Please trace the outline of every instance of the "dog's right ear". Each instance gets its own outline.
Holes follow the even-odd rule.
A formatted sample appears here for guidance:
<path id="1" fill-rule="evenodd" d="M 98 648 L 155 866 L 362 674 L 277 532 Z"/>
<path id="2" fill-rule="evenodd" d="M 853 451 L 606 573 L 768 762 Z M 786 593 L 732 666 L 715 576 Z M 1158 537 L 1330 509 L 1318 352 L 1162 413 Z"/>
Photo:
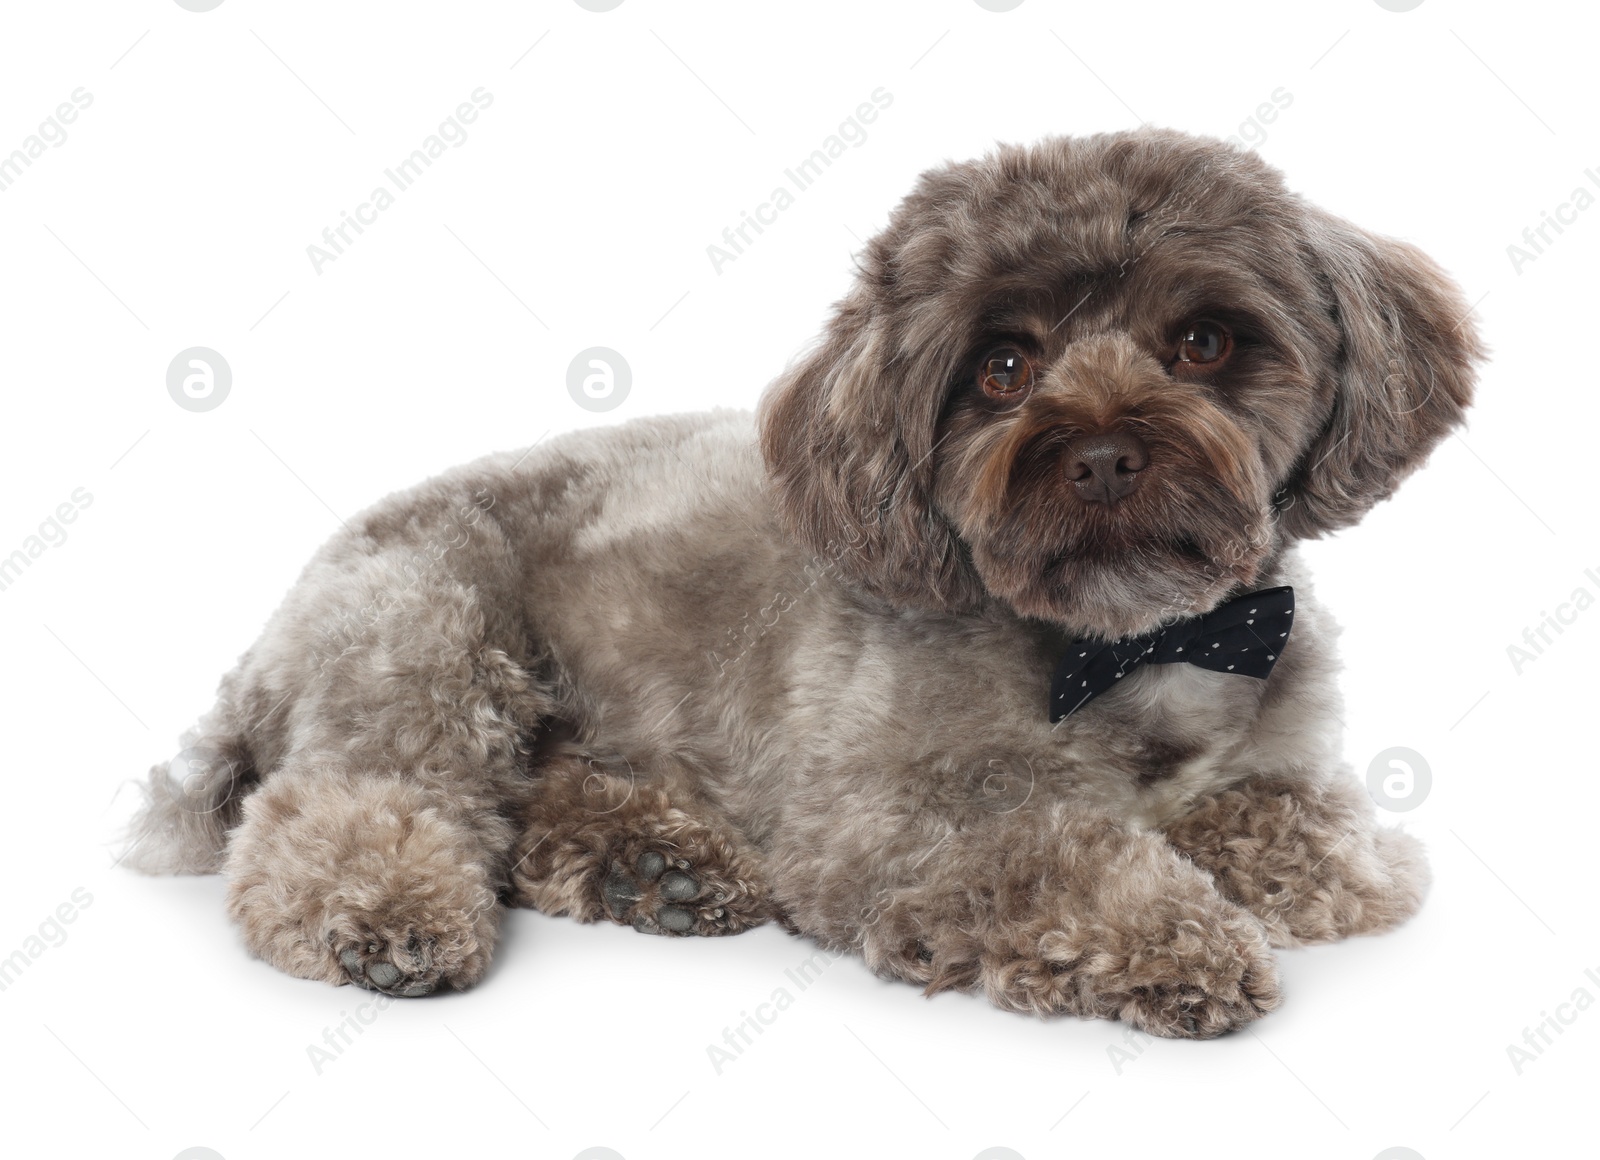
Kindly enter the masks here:
<path id="1" fill-rule="evenodd" d="M 828 565 L 854 582 L 897 605 L 956 611 L 973 608 L 982 597 L 982 586 L 957 535 L 931 502 L 935 434 L 948 367 L 937 341 L 901 345 L 870 301 L 869 289 L 859 286 L 838 306 L 819 344 L 769 386 L 760 406 L 760 439 L 773 498 L 787 529 Z"/>

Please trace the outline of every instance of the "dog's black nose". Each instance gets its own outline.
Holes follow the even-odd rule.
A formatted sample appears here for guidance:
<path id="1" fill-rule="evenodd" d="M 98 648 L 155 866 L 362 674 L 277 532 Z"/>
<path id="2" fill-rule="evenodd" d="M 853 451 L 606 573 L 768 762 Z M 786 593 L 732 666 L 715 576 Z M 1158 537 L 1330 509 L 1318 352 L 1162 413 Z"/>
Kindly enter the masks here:
<path id="1" fill-rule="evenodd" d="M 1129 495 L 1138 484 L 1139 474 L 1149 465 L 1148 449 L 1138 438 L 1126 433 L 1104 433 L 1075 439 L 1067 446 L 1065 471 L 1081 498 L 1087 502 L 1113 504 Z"/>

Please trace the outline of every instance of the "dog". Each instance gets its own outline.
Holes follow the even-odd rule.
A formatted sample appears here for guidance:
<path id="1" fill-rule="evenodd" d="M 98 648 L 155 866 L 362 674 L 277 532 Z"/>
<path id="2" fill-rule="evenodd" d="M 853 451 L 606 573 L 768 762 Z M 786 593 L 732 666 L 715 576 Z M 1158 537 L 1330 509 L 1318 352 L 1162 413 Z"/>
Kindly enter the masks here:
<path id="1" fill-rule="evenodd" d="M 251 952 L 292 975 L 412 997 L 481 980 L 508 905 L 671 936 L 732 934 L 768 920 L 928 991 L 980 991 L 1005 1010 L 1121 1019 L 1154 1036 L 1208 1038 L 1252 1022 L 1281 1003 L 1273 950 L 1391 929 L 1419 909 L 1430 876 L 1418 841 L 1378 824 L 1372 803 L 1340 757 L 1334 621 L 1315 601 L 1295 544 L 1356 523 L 1461 422 L 1483 353 L 1458 288 L 1418 249 L 1359 229 L 1307 203 L 1253 152 L 1171 131 L 1146 129 L 1014 146 L 928 171 L 869 244 L 818 342 L 769 385 L 756 411 L 646 418 L 488 457 L 378 502 L 318 551 L 174 761 L 155 767 L 130 834 L 130 863 L 149 873 L 224 872 L 229 910 Z"/>

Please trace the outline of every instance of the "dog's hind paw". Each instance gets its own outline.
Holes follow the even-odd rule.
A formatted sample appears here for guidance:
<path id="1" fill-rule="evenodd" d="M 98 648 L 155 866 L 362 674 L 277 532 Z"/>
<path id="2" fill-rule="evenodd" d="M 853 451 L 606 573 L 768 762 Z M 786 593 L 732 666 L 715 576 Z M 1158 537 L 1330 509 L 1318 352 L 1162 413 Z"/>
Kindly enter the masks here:
<path id="1" fill-rule="evenodd" d="M 230 837 L 228 907 L 254 953 L 292 975 L 409 997 L 445 989 L 465 989 L 483 978 L 493 951 L 502 910 L 496 894 L 492 859 L 474 830 L 445 811 L 432 793 L 396 778 L 300 778 L 280 772 L 244 804 L 245 822 Z"/>
<path id="2" fill-rule="evenodd" d="M 383 931 L 346 923 L 325 935 L 326 944 L 350 983 L 396 997 L 421 997 L 442 988 L 460 988 L 479 979 L 488 963 L 488 950 L 469 921 L 441 926 L 432 932 L 416 925 L 386 924 Z"/>
<path id="3" fill-rule="evenodd" d="M 380 942 L 347 942 L 339 947 L 338 936 L 330 936 L 328 944 L 352 983 L 367 990 L 381 990 L 382 994 L 411 998 L 433 993 L 440 981 L 432 966 L 432 938 L 425 942 L 412 933 L 400 947 L 390 947 Z"/>
<path id="4" fill-rule="evenodd" d="M 726 823 L 678 809 L 662 786 L 597 773 L 589 761 L 555 762 L 542 769 L 543 783 L 530 805 L 510 873 L 510 903 L 591 922 L 608 919 L 651 934 L 713 936 L 739 933 L 768 920 L 771 906 L 757 856 Z"/>
<path id="5" fill-rule="evenodd" d="M 739 892 L 730 885 L 719 890 L 705 884 L 692 873 L 689 861 L 678 858 L 669 871 L 667 855 L 655 850 L 646 850 L 629 865 L 621 859 L 612 863 L 601 890 L 608 914 L 619 923 L 631 925 L 641 933 L 714 935 L 731 933 L 749 925 L 755 916 L 730 915 L 730 910 L 742 911 L 745 899 L 733 897 Z"/>

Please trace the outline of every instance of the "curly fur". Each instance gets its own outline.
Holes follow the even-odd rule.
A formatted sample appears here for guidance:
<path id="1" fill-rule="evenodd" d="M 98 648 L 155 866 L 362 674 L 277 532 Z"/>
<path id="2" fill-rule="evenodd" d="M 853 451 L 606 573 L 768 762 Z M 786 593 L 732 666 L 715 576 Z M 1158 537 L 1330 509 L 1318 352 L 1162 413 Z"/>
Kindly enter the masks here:
<path id="1" fill-rule="evenodd" d="M 589 922 L 611 919 L 653 933 L 736 934 L 770 918 L 770 904 L 757 855 L 725 821 L 707 824 L 714 812 L 687 787 L 643 783 L 627 769 L 609 769 L 589 755 L 564 746 L 562 752 L 543 755 L 536 765 L 538 785 L 524 814 L 511 877 L 513 904 Z M 662 898 L 661 879 L 668 866 L 694 872 L 701 891 L 692 900 Z M 694 902 L 692 928 L 678 932 L 664 931 L 653 916 L 670 901 Z M 619 867 L 626 868 L 632 889 L 605 891 Z M 654 853 L 661 868 L 648 878 L 637 873 L 640 861 Z M 692 814 L 678 806 L 693 805 Z"/>
<path id="2" fill-rule="evenodd" d="M 926 990 L 974 989 L 1008 1010 L 1120 1018 L 1158 1035 L 1211 1037 L 1254 1020 L 1280 1003 L 1272 948 L 1389 929 L 1420 906 L 1428 872 L 1415 840 L 1386 830 L 1338 755 L 1335 628 L 1313 593 L 1293 544 L 1348 524 L 1389 493 L 1463 415 L 1480 352 L 1458 291 L 1413 247 L 1369 234 L 1303 202 L 1255 155 L 1166 131 L 1144 130 L 1010 148 L 927 173 L 863 254 L 858 276 L 816 345 L 771 385 L 759 413 L 655 417 L 490 457 L 381 501 L 318 552 L 189 743 L 205 759 L 156 769 L 130 861 L 151 872 L 224 870 L 232 913 L 252 951 L 292 974 L 412 996 L 481 979 L 506 904 L 665 934 L 731 934 L 769 918 Z M 1068 639 L 1144 631 L 1242 592 L 1281 583 L 1298 590 L 1295 634 L 1267 682 L 1172 665 L 1149 666 L 1052 728 L 1045 713 L 1049 674 Z M 1114 505 L 1083 501 L 1062 467 L 1069 443 L 1107 432 L 1136 434 L 1150 452 L 1136 487 Z M 1002 408 L 975 388 L 974 365 L 998 341 L 1026 350 L 1037 371 L 1030 395 Z M 1229 363 L 1196 376 L 1170 353 L 1188 322 L 1220 318 L 1240 337 Z"/>

